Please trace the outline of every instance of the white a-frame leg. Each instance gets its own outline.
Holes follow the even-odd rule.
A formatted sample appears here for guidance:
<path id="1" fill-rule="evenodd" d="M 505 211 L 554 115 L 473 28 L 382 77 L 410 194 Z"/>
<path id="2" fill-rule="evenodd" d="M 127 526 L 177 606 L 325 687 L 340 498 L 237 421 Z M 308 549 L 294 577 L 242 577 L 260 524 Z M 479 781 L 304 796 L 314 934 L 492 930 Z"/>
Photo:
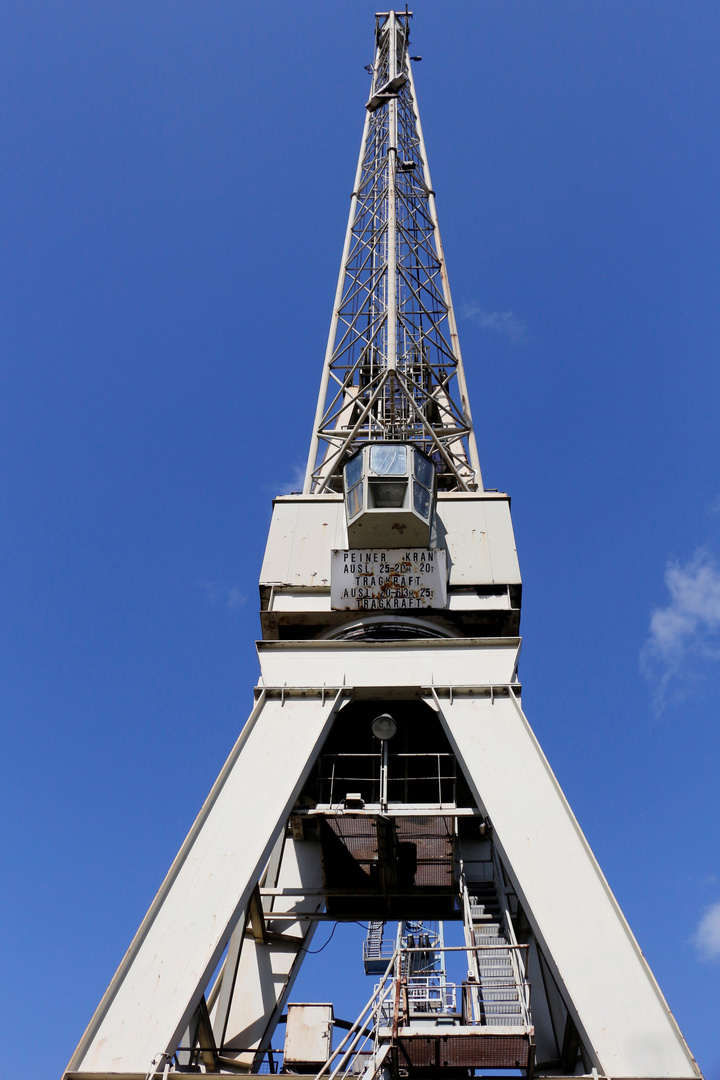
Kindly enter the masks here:
<path id="1" fill-rule="evenodd" d="M 68 1067 L 77 1073 L 146 1073 L 153 1058 L 175 1052 L 231 936 L 225 967 L 208 999 L 209 1019 L 237 1047 L 262 1047 L 282 1009 L 309 938 L 302 912 L 317 912 L 323 904 L 319 855 L 312 842 L 295 845 L 289 832 L 282 852 L 277 840 L 343 702 L 359 694 L 385 703 L 405 697 L 423 697 L 435 709 L 479 807 L 491 822 L 495 843 L 532 930 L 534 940 L 582 1040 L 592 1067 L 609 1077 L 684 1079 L 701 1075 L 519 705 L 514 677 L 518 640 L 446 640 L 364 643 L 359 647 L 336 642 L 265 643 L 260 650 L 266 686 L 274 684 L 275 662 L 280 658 L 290 686 L 264 692 Z M 273 884 L 288 893 L 297 885 L 297 923 L 285 913 L 285 924 L 268 907 Z M 467 686 L 469 648 L 480 684 Z M 321 675 L 340 692 L 317 691 Z M 232 1054 L 252 1067 L 252 1055 Z"/>
<path id="2" fill-rule="evenodd" d="M 440 718 L 479 805 L 493 822 L 495 841 L 521 903 L 587 1049 L 604 1075 L 618 1077 L 692 1077 L 700 1073 L 658 986 L 537 741 L 511 687 L 502 694 L 486 691 L 465 696 L 431 693 Z"/>
<path id="3" fill-rule="evenodd" d="M 262 690 L 258 702 L 69 1064 L 68 1072 L 147 1073 L 153 1059 L 176 1050 L 242 912 L 249 905 L 254 888 L 342 700 L 343 693 L 270 697 Z"/>

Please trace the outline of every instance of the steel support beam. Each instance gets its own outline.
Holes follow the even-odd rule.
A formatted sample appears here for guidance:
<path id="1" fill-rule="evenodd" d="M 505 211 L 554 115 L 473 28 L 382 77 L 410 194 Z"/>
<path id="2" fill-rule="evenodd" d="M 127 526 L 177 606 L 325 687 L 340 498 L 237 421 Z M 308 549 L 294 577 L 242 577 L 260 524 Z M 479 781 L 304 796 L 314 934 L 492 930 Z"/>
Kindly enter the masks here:
<path id="1" fill-rule="evenodd" d="M 258 702 L 68 1066 L 70 1071 L 147 1071 L 157 1053 L 173 1053 L 202 996 L 242 910 L 246 907 L 275 841 L 306 778 L 344 696 L 342 691 L 325 699 L 268 700 L 262 693 Z"/>
<path id="2" fill-rule="evenodd" d="M 495 842 L 528 919 L 567 1002 L 574 1023 L 599 1070 L 607 1076 L 630 1078 L 698 1078 L 698 1068 L 514 694 L 491 700 L 477 697 L 440 698 L 434 692 L 430 695 L 476 800 L 493 823 Z"/>

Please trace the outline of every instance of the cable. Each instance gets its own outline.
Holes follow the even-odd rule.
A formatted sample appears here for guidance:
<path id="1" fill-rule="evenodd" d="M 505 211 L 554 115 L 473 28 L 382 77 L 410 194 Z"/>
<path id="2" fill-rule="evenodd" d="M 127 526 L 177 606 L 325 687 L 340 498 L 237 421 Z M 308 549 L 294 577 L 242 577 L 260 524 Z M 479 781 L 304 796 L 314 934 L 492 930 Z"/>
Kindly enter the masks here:
<path id="1" fill-rule="evenodd" d="M 335 932 L 339 924 L 340 923 L 336 922 L 327 941 L 317 950 L 307 950 L 309 949 L 302 950 L 308 955 L 316 955 L 320 953 L 325 949 L 332 939 Z M 367 926 L 363 923 L 354 919 L 354 923 L 367 931 L 369 930 L 369 926 Z"/>
<path id="2" fill-rule="evenodd" d="M 321 953 L 327 946 L 330 943 L 339 924 L 336 922 L 334 926 L 328 939 L 320 949 L 316 950 L 309 950 L 305 949 L 306 954 L 311 955 L 315 955 Z"/>

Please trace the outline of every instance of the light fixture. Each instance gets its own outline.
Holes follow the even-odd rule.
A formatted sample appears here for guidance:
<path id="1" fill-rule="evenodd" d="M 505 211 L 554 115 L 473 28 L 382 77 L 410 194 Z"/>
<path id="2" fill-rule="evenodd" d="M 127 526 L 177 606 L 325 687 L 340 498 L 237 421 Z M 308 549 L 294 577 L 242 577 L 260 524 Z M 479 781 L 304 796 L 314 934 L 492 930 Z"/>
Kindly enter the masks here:
<path id="1" fill-rule="evenodd" d="M 375 737 L 384 742 L 390 739 L 396 734 L 397 728 L 397 724 L 389 713 L 384 713 L 375 718 L 372 723 L 372 731 Z"/>

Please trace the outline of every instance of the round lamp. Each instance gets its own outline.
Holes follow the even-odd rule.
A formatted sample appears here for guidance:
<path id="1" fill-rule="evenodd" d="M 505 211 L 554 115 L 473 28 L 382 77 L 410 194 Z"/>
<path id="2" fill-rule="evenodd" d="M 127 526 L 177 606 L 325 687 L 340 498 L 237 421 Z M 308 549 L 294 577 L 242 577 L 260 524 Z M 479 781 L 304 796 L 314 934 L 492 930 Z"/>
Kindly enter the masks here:
<path id="1" fill-rule="evenodd" d="M 375 737 L 382 741 L 386 741 L 392 738 L 395 734 L 397 730 L 397 724 L 389 713 L 384 713 L 375 718 L 372 723 L 372 731 Z"/>

